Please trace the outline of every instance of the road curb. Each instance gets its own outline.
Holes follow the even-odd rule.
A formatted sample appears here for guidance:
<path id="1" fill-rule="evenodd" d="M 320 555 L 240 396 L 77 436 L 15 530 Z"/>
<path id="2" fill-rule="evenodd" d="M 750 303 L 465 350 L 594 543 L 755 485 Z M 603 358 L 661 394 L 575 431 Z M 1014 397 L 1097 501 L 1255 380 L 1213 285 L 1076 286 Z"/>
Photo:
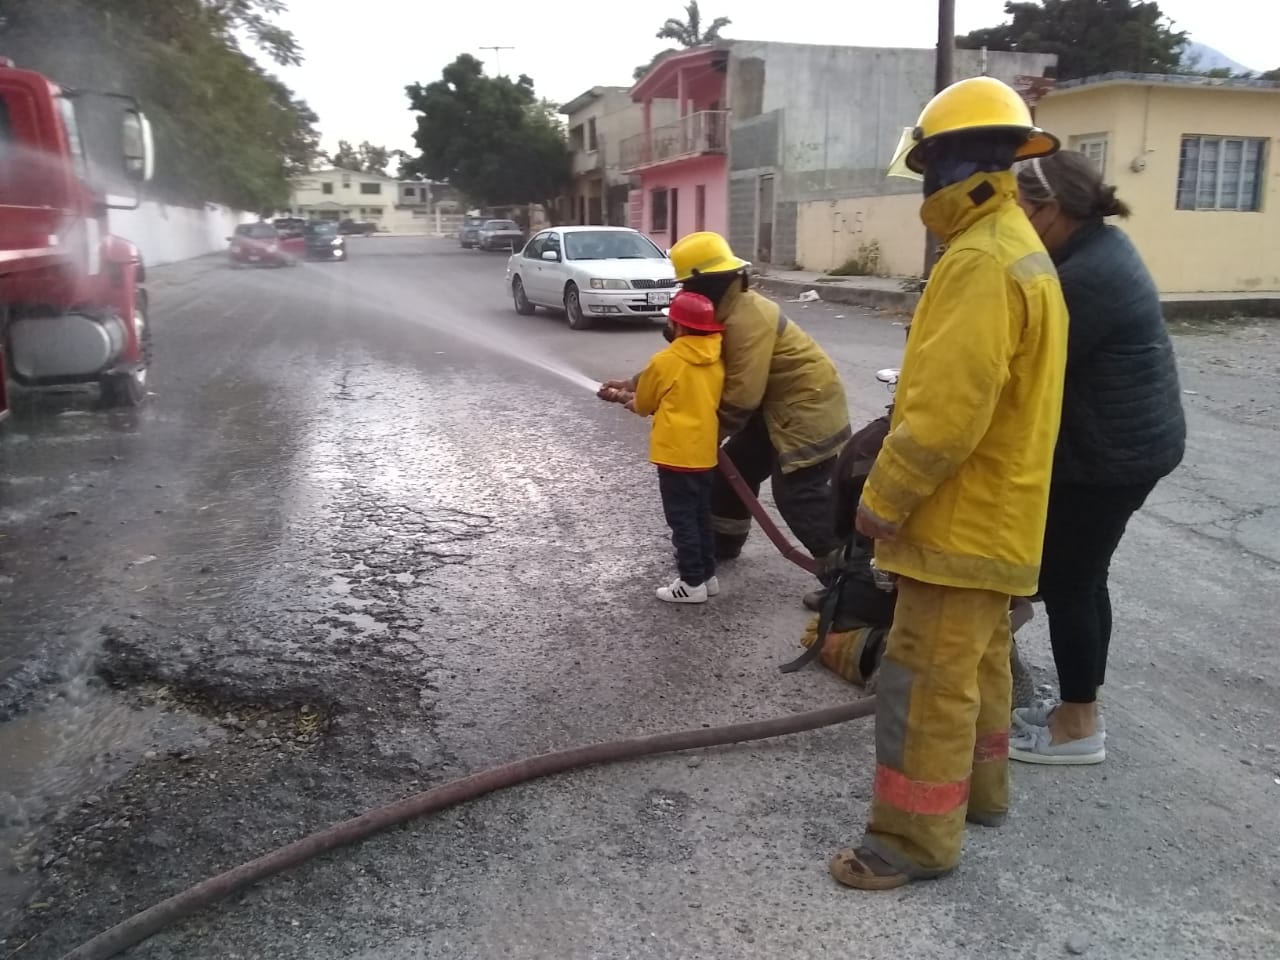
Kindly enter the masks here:
<path id="1" fill-rule="evenodd" d="M 815 290 L 822 301 L 863 307 L 896 314 L 909 315 L 913 313 L 919 300 L 919 294 L 898 291 L 849 286 L 831 282 L 814 282 L 810 283 L 787 280 L 762 275 L 755 278 L 755 283 L 762 291 L 787 300 L 797 299 L 803 292 Z"/>

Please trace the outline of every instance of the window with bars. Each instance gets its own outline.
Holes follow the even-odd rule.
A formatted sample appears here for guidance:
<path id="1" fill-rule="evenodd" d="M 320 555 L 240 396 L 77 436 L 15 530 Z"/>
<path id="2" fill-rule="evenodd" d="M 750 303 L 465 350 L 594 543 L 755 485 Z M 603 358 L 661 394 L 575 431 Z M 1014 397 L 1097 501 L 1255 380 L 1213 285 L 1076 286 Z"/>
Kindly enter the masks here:
<path id="1" fill-rule="evenodd" d="M 1261 191 L 1266 140 L 1253 138 L 1213 137 L 1187 135 L 1182 138 L 1177 193 L 1177 210 L 1215 210 L 1255 212 L 1261 210 Z"/>
<path id="2" fill-rule="evenodd" d="M 1075 138 L 1074 148 L 1092 162 L 1099 173 L 1105 175 L 1107 155 L 1108 139 L 1104 134 Z"/>

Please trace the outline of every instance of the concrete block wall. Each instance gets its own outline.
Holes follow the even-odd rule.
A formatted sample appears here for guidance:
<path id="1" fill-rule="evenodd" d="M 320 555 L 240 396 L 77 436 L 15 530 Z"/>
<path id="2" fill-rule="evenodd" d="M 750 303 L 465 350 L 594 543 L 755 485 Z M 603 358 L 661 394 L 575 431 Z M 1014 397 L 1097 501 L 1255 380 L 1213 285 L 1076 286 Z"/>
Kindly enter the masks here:
<path id="1" fill-rule="evenodd" d="M 111 232 L 128 240 L 138 246 L 147 265 L 157 265 L 189 259 L 225 250 L 228 246 L 227 240 L 237 224 L 257 220 L 255 215 L 208 203 L 198 207 L 177 206 L 146 200 L 136 210 L 110 210 L 108 216 L 108 225 Z"/>

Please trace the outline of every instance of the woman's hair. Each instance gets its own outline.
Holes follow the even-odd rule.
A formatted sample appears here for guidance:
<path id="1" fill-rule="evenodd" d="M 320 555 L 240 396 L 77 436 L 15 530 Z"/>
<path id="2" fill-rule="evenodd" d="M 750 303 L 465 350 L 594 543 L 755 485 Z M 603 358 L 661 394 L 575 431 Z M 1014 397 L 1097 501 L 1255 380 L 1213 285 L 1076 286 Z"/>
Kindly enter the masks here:
<path id="1" fill-rule="evenodd" d="M 1053 155 L 1020 163 L 1017 176 L 1019 190 L 1024 199 L 1033 204 L 1042 205 L 1056 200 L 1065 214 L 1077 220 L 1085 221 L 1107 217 L 1128 217 L 1132 210 L 1118 198 L 1116 188 L 1105 183 L 1093 162 L 1079 151 L 1063 150 Z"/>

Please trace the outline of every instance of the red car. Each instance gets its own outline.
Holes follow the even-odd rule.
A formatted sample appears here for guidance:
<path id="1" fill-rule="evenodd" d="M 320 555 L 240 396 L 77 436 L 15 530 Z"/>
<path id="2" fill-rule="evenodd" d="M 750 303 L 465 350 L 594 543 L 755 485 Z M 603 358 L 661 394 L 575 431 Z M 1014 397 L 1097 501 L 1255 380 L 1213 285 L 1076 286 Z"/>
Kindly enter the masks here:
<path id="1" fill-rule="evenodd" d="M 282 234 L 271 224 L 263 222 L 238 225 L 229 240 L 231 245 L 229 250 L 232 266 L 239 267 L 246 264 L 278 266 L 295 266 L 305 255 L 305 241 L 301 235 Z"/>

